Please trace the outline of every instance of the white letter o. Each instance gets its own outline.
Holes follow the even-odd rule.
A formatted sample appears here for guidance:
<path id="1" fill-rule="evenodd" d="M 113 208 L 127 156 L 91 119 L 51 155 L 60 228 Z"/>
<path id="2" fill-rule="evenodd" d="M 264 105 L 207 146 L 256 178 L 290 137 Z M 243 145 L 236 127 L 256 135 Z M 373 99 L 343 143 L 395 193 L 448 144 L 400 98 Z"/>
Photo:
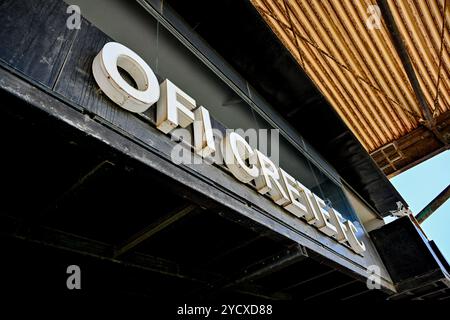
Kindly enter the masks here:
<path id="1" fill-rule="evenodd" d="M 153 104 L 158 101 L 160 94 L 160 90 L 158 81 L 152 70 L 145 61 L 134 52 L 128 48 L 116 42 L 108 42 L 95 58 L 92 65 L 94 77 L 101 90 L 113 101 L 125 109 L 137 113 L 141 113 L 147 110 Z M 118 71 L 118 66 L 122 68 L 130 74 L 136 83 L 137 89 L 133 87 L 125 81 Z"/>

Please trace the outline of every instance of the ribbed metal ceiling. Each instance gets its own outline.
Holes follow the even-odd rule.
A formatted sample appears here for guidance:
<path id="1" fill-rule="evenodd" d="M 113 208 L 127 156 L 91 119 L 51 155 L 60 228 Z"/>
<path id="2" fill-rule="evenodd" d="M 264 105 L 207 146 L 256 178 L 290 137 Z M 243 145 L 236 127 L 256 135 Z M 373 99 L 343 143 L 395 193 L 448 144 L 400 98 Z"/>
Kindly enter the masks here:
<path id="1" fill-rule="evenodd" d="M 337 0 L 326 1 L 292 0 L 250 0 L 268 24 L 325 96 L 368 151 L 373 152 L 407 134 L 426 121 L 426 111 L 421 106 L 409 80 L 385 22 L 381 17 L 376 1 L 362 0 L 343 1 Z M 410 58 L 432 116 L 436 117 L 450 109 L 450 0 L 393 0 L 387 2 Z M 379 16 L 380 25 L 378 29 L 376 23 Z"/>

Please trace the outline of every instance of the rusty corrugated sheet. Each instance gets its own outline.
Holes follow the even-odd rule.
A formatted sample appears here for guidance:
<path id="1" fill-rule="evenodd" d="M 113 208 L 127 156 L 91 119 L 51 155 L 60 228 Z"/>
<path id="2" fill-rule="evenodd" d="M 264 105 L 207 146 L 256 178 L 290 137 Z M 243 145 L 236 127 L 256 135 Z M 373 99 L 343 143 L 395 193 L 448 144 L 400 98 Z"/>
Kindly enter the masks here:
<path id="1" fill-rule="evenodd" d="M 251 0 L 251 2 L 308 75 L 314 82 L 346 123 L 370 153 L 388 145 L 411 132 L 425 122 L 426 118 L 407 76 L 384 21 L 380 19 L 379 29 L 376 25 L 378 14 L 376 1 L 364 0 L 343 1 L 339 0 L 320 1 L 302 0 Z M 450 23 L 449 0 L 395 0 L 387 1 L 403 39 L 431 113 L 434 118 L 450 110 Z"/>

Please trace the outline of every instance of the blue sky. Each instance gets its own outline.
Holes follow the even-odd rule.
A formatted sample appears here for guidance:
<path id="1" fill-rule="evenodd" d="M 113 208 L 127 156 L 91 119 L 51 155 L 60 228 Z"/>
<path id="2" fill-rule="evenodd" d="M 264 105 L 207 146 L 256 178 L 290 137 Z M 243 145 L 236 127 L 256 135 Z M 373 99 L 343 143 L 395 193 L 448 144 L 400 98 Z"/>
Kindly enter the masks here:
<path id="1" fill-rule="evenodd" d="M 446 151 L 395 177 L 390 180 L 409 205 L 413 213 L 416 214 L 421 210 L 450 183 L 450 151 Z M 422 228 L 430 239 L 434 240 L 448 261 L 450 262 L 450 198 L 446 203 L 439 208 L 435 213 L 422 223 Z"/>

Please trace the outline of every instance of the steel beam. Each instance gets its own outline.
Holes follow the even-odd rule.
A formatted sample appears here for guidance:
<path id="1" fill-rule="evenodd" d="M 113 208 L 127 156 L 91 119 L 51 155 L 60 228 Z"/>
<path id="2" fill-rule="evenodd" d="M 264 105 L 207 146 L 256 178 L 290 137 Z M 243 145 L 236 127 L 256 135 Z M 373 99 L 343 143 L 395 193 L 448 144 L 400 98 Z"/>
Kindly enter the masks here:
<path id="1" fill-rule="evenodd" d="M 418 100 L 421 109 L 425 118 L 425 122 L 426 126 L 445 147 L 448 143 L 436 128 L 436 121 L 433 116 L 422 89 L 420 85 L 412 63 L 401 35 L 392 13 L 389 7 L 388 0 L 377 0 L 380 10 L 385 21 L 392 39 L 395 49 L 399 56 L 405 71 L 411 84 L 413 90 Z"/>
<path id="2" fill-rule="evenodd" d="M 181 266 L 179 263 L 162 258 L 140 253 L 133 253 L 127 256 L 126 259 L 120 259 L 113 257 L 114 246 L 110 244 L 76 235 L 52 228 L 43 226 L 33 226 L 26 231 L 28 232 L 22 232 L 23 228 L 19 227 L 25 222 L 14 217 L 0 215 L 0 237 L 9 237 L 19 241 L 24 241 L 37 244 L 46 247 L 54 248 L 93 258 L 107 261 L 113 263 L 177 278 L 205 284 L 219 280 L 222 276 L 202 269 Z"/>
<path id="3" fill-rule="evenodd" d="M 118 257 L 128 252 L 146 240 L 158 233 L 187 215 L 196 209 L 198 207 L 192 204 L 181 208 L 183 209 L 178 209 L 170 213 L 155 223 L 140 231 L 131 237 L 122 245 L 115 251 L 114 257 Z"/>
<path id="4" fill-rule="evenodd" d="M 18 241 L 23 241 L 40 245 L 40 246 L 54 248 L 97 259 L 145 271 L 157 273 L 163 275 L 198 283 L 204 288 L 209 288 L 212 283 L 216 283 L 223 279 L 223 275 L 209 271 L 203 268 L 182 266 L 176 262 L 146 254 L 133 252 L 127 255 L 126 259 L 120 258 L 115 258 L 112 254 L 114 250 L 113 245 L 72 234 L 59 230 L 43 226 L 34 226 L 26 232 L 22 232 L 20 227 L 25 221 L 14 217 L 0 215 L 0 237 L 9 237 Z M 261 287 L 250 284 L 234 288 L 230 288 L 232 292 L 237 292 L 246 295 L 269 300 L 290 300 L 290 296 L 281 292 L 274 293 L 268 292 Z M 203 290 L 199 289 L 197 294 L 201 295 Z"/>
<path id="5" fill-rule="evenodd" d="M 294 283 L 286 287 L 279 290 L 277 291 L 287 291 L 306 283 L 319 279 L 330 274 L 334 272 L 336 272 L 337 271 L 333 269 L 328 271 L 327 271 L 317 275 L 311 277 L 306 279 L 302 279 L 300 282 Z"/>
<path id="6" fill-rule="evenodd" d="M 416 219 L 419 224 L 423 223 L 426 219 L 432 215 L 436 210 L 450 198 L 450 185 L 449 185 L 440 193 L 426 206 L 415 216 Z"/>
<path id="7" fill-rule="evenodd" d="M 251 281 L 260 278 L 264 277 L 273 273 L 281 270 L 291 265 L 307 258 L 308 256 L 305 248 L 297 245 L 295 249 L 289 249 L 282 252 L 259 261 L 246 268 L 241 274 L 245 274 L 223 286 L 225 288 L 238 285 L 242 283 Z"/>
<path id="8" fill-rule="evenodd" d="M 115 164 L 107 160 L 105 160 L 94 166 L 91 170 L 84 175 L 77 181 L 68 189 L 44 210 L 44 214 L 58 207 L 68 198 L 74 193 L 81 189 L 82 187 L 101 172 L 105 173 L 115 167 Z"/>

